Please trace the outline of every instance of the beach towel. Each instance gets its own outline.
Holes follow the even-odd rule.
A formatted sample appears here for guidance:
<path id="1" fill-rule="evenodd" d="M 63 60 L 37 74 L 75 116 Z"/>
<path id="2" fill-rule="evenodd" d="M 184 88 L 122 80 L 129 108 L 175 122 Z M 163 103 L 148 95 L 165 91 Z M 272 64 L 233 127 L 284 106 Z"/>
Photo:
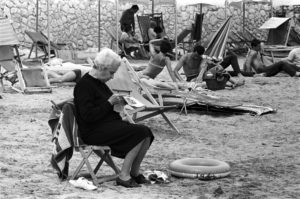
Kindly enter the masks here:
<path id="1" fill-rule="evenodd" d="M 58 177 L 62 180 L 66 180 L 68 176 L 69 161 L 72 157 L 73 153 L 73 140 L 72 133 L 74 122 L 74 117 L 70 117 L 71 110 L 62 107 L 64 104 L 72 100 L 68 100 L 58 104 L 58 108 L 63 111 L 59 112 L 57 109 L 53 108 L 49 118 L 48 123 L 51 129 L 52 135 L 53 150 L 51 156 L 51 163 L 52 167 L 56 170 Z"/>

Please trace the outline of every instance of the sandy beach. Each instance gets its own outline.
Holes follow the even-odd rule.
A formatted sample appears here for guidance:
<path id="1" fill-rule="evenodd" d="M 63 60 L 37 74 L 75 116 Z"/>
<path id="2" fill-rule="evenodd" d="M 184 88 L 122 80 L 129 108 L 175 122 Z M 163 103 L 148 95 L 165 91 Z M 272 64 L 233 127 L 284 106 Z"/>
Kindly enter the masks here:
<path id="1" fill-rule="evenodd" d="M 295 199 L 300 197 L 300 160 L 299 156 L 300 120 L 300 79 L 281 75 L 274 77 L 247 77 L 245 85 L 232 90 L 224 90 L 213 92 L 217 95 L 226 97 L 235 101 L 273 107 L 278 112 L 259 116 L 253 116 L 249 114 L 222 114 L 203 111 L 189 110 L 187 115 L 179 114 L 179 110 L 168 112 L 168 116 L 180 130 L 180 135 L 175 134 L 160 116 L 158 116 L 141 122 L 150 127 L 155 135 L 155 139 L 142 165 L 143 171 L 150 170 L 157 170 L 168 173 L 168 164 L 175 160 L 188 157 L 214 158 L 229 163 L 231 167 L 231 175 L 224 178 L 208 181 L 193 179 L 170 177 L 170 183 L 161 185 L 155 184 L 135 189 L 128 189 L 116 186 L 114 181 L 103 183 L 96 191 L 87 191 L 73 187 L 68 181 L 60 182 L 50 164 L 50 159 L 52 150 L 51 131 L 47 123 L 51 108 L 50 100 L 59 102 L 73 96 L 73 87 L 61 87 L 53 88 L 52 94 L 39 94 L 25 95 L 17 93 L 1 93 L 0 108 L 0 198 L 14 199 L 19 198 L 33 199 L 40 198 L 58 199 L 105 198 L 116 198 L 149 199 L 153 198 L 168 199 L 173 198 L 196 199 L 209 199 L 213 198 L 232 199 Z M 80 159 L 79 153 L 74 153 L 70 163 L 70 174 L 74 171 Z M 113 172 L 105 164 L 99 175 L 105 175 Z M 122 165 L 122 160 L 114 158 L 118 166 Z"/>

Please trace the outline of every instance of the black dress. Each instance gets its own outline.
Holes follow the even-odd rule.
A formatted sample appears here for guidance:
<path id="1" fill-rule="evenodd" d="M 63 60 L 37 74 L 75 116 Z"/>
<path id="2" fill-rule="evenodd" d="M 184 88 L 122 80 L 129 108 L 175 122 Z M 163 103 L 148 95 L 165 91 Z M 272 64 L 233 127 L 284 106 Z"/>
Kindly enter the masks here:
<path id="1" fill-rule="evenodd" d="M 108 101 L 109 97 L 113 94 L 106 84 L 96 79 L 87 73 L 80 80 L 76 85 L 74 89 L 74 101 L 76 109 L 77 121 L 81 137 L 86 144 L 95 145 L 106 145 L 111 147 L 112 155 L 123 159 L 130 150 L 147 137 L 150 137 L 152 142 L 154 137 L 150 129 L 143 125 L 129 123 L 122 120 L 119 114 L 113 110 L 113 106 Z"/>

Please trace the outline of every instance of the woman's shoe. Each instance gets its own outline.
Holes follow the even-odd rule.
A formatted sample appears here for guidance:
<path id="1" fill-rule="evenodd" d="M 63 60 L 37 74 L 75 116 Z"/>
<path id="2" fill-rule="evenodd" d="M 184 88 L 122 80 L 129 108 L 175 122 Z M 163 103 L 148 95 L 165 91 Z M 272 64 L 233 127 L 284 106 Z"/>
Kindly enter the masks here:
<path id="1" fill-rule="evenodd" d="M 129 188 L 141 187 L 141 185 L 136 182 L 136 181 L 131 178 L 130 179 L 126 181 L 121 179 L 118 177 L 116 180 L 116 184 L 124 187 Z"/>
<path id="2" fill-rule="evenodd" d="M 146 179 L 144 176 L 145 175 L 140 174 L 136 176 L 131 176 L 134 181 L 139 184 L 151 184 L 151 181 Z"/>

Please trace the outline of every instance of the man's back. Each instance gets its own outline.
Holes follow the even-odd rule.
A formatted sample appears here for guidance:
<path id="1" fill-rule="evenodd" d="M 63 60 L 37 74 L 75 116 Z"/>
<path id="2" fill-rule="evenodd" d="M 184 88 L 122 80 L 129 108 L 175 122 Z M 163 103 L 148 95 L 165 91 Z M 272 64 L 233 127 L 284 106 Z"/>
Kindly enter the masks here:
<path id="1" fill-rule="evenodd" d="M 300 48 L 296 48 L 292 50 L 289 54 L 287 60 L 291 62 L 292 62 L 292 63 L 297 65 L 297 67 L 300 67 Z"/>

